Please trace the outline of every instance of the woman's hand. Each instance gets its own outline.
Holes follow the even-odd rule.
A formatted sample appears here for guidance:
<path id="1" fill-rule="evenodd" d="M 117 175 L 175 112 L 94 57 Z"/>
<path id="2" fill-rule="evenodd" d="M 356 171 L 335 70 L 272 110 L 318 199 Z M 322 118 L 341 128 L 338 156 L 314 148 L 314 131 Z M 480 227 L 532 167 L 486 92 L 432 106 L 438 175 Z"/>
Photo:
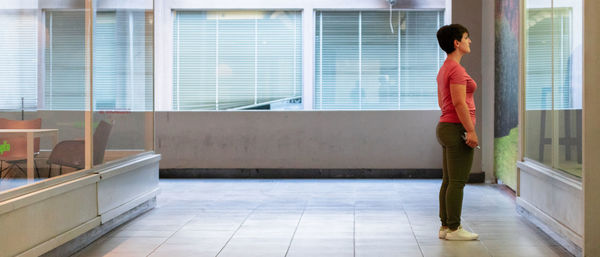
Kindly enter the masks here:
<path id="1" fill-rule="evenodd" d="M 465 143 L 468 145 L 472 148 L 474 148 L 478 146 L 478 137 L 475 131 L 471 131 L 473 132 L 466 132 Z"/>

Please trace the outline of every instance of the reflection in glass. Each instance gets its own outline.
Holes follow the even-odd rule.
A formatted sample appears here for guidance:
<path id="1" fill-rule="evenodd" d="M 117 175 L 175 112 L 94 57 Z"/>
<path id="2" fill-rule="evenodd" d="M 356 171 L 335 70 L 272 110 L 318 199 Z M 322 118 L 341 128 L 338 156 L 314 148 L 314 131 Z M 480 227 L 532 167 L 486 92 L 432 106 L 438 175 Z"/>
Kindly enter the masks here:
<path id="1" fill-rule="evenodd" d="M 582 10 L 581 0 L 555 0 L 553 11 L 553 52 L 554 60 L 553 64 L 554 82 L 554 109 L 556 109 L 558 146 L 556 153 L 556 167 L 578 177 L 582 176 L 582 122 L 581 118 L 582 110 L 582 82 L 581 78 L 582 50 Z"/>
<path id="2" fill-rule="evenodd" d="M 582 51 L 581 45 L 582 39 L 581 0 L 531 0 L 527 2 L 526 17 L 526 45 L 525 126 L 525 157 L 538 161 L 554 168 L 559 169 L 576 176 L 581 176 L 581 152 L 582 148 L 581 131 L 581 118 L 582 84 L 581 77 Z"/>
<path id="3" fill-rule="evenodd" d="M 525 157 L 538 161 L 552 167 L 552 144 L 553 124 L 554 126 L 552 111 L 552 10 L 550 0 L 531 0 L 527 1 L 526 16 L 526 67 L 525 90 L 525 134 L 526 144 Z"/>
<path id="4" fill-rule="evenodd" d="M 90 88 L 85 79 L 85 4 L 84 0 L 58 4 L 48 1 L 22 1 L 0 0 L 0 78 L 0 166 L 0 192 L 27 184 L 70 173 L 84 168 L 83 151 L 84 122 L 86 91 Z M 27 134 L 32 135 L 33 140 L 28 143 Z M 63 150 L 68 148 L 71 152 L 66 156 Z"/>
<path id="5" fill-rule="evenodd" d="M 152 9 L 143 9 L 148 6 L 139 6 L 141 9 L 129 9 L 111 5 L 111 9 L 99 9 L 96 13 L 96 19 L 94 35 L 94 82 L 93 145 L 94 165 L 99 165 L 105 162 L 118 159 L 143 152 L 147 150 L 152 150 L 153 124 L 153 15 Z"/>

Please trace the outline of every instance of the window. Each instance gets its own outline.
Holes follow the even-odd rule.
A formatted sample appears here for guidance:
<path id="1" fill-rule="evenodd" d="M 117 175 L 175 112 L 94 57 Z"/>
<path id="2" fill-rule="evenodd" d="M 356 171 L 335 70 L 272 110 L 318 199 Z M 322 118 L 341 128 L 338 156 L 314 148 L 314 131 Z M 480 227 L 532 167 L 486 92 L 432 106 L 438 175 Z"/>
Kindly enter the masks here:
<path id="1" fill-rule="evenodd" d="M 320 11 L 316 12 L 315 70 L 314 109 L 335 109 L 366 110 L 370 109 L 389 110 L 401 109 L 406 110 L 438 109 L 436 75 L 445 58 L 445 54 L 438 46 L 436 34 L 444 19 L 442 9 L 433 11 L 394 11 L 391 16 L 389 12 L 375 11 Z"/>
<path id="2" fill-rule="evenodd" d="M 21 108 L 29 109 L 37 107 L 37 73 L 38 69 L 37 64 L 38 57 L 37 56 L 37 19 L 34 12 L 20 11 L 11 11 L 3 10 L 0 16 L 0 51 L 1 55 L 0 60 L 0 110 L 21 110 Z"/>
<path id="3" fill-rule="evenodd" d="M 223 110 L 246 109 L 268 109 L 275 104 L 297 105 L 301 102 L 302 90 L 302 21 L 300 12 L 278 11 L 176 11 L 173 30 L 173 110 Z"/>
<path id="4" fill-rule="evenodd" d="M 152 33 L 147 33 L 145 25 L 147 22 L 144 11 L 110 11 L 97 12 L 96 19 L 94 50 L 94 110 L 119 110 L 134 111 L 151 109 L 152 103 L 152 45 L 147 45 L 148 37 L 152 38 Z M 44 98 L 44 109 L 55 110 L 85 110 L 85 44 L 84 11 L 46 11 L 46 20 L 45 75 Z"/>
<path id="5" fill-rule="evenodd" d="M 121 10 L 117 12 L 97 12 L 94 52 L 94 82 L 95 110 L 128 111 L 139 111 L 152 110 L 152 101 L 153 97 L 152 86 L 152 50 L 153 31 L 148 24 L 153 17 L 147 16 L 145 11 L 141 10 L 134 11 L 126 10 Z"/>
<path id="6" fill-rule="evenodd" d="M 525 140 L 525 157 L 530 160 L 536 161 L 555 169 L 561 170 L 575 176 L 581 177 L 582 173 L 582 49 L 582 0 L 567 0 L 563 1 L 549 0 L 527 0 L 526 4 L 525 77 L 525 120 L 524 124 Z"/>
<path id="7" fill-rule="evenodd" d="M 528 51 L 527 58 L 527 71 L 526 110 L 551 110 L 554 102 L 554 108 L 559 109 L 564 109 L 569 107 L 572 103 L 572 94 L 570 94 L 571 81 L 570 74 L 572 41 L 571 43 L 571 8 L 539 8 L 539 9 L 528 9 L 528 22 L 529 24 L 527 46 Z"/>
<path id="8" fill-rule="evenodd" d="M 82 11 L 47 11 L 45 17 L 46 29 L 45 62 L 44 108 L 50 110 L 85 110 L 85 73 L 85 13 Z"/>

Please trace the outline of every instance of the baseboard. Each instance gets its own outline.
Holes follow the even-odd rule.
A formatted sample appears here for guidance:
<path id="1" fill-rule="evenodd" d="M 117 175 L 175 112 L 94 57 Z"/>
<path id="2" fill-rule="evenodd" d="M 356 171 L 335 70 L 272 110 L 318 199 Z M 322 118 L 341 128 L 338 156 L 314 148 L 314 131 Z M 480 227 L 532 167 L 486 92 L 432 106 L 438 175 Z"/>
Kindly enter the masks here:
<path id="1" fill-rule="evenodd" d="M 54 249 L 42 255 L 44 257 L 57 257 L 70 256 L 83 249 L 105 234 L 122 224 L 152 209 L 156 206 L 156 197 L 155 197 L 140 204 L 134 208 L 87 232 Z"/>
<path id="2" fill-rule="evenodd" d="M 288 179 L 305 178 L 383 178 L 403 178 L 426 179 L 442 179 L 442 169 L 189 169 L 185 169 L 160 169 L 160 178 L 284 178 Z M 478 173 L 471 173 L 469 179 L 469 183 L 484 183 L 485 174 L 482 172 Z"/>

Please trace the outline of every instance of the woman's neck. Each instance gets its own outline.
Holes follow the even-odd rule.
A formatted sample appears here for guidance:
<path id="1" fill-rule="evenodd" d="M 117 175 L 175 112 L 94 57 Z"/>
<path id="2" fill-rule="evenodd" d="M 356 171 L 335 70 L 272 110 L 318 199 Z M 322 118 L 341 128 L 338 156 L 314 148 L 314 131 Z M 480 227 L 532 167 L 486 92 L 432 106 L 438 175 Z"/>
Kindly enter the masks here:
<path id="1" fill-rule="evenodd" d="M 461 53 L 458 49 L 453 52 L 449 54 L 447 58 L 451 59 L 455 61 L 460 64 L 462 58 L 464 54 L 462 53 Z"/>

